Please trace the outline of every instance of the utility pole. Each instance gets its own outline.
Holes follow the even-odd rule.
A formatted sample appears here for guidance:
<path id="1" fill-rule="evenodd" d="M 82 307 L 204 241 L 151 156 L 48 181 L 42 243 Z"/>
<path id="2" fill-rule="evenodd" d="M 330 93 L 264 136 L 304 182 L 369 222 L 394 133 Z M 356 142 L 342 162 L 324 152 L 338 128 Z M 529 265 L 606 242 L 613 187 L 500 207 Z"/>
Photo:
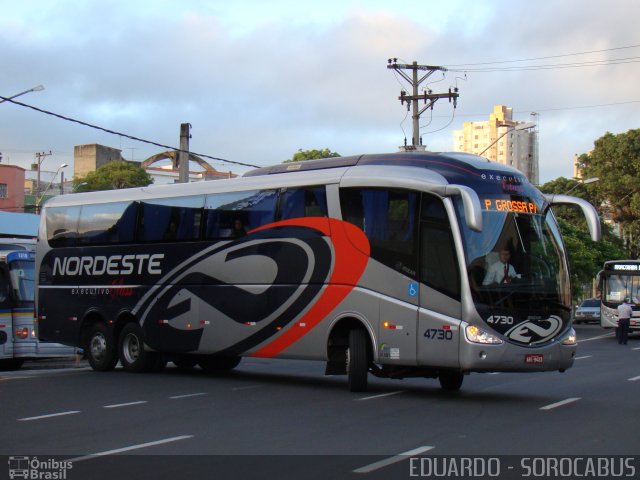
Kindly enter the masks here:
<path id="1" fill-rule="evenodd" d="M 408 95 L 403 89 L 398 98 L 403 106 L 406 101 L 408 111 L 412 111 L 412 120 L 413 128 L 412 143 L 411 147 L 406 146 L 406 138 L 405 141 L 405 149 L 410 150 L 424 149 L 419 131 L 419 123 L 420 115 L 429 108 L 433 109 L 433 106 L 438 99 L 443 98 L 448 98 L 449 102 L 453 101 L 453 107 L 457 108 L 458 88 L 449 89 L 448 93 L 433 93 L 431 89 L 425 90 L 424 94 L 419 94 L 418 86 L 430 76 L 437 71 L 447 72 L 446 67 L 423 65 L 418 65 L 415 61 L 411 64 L 398 64 L 396 58 L 388 59 L 387 68 L 395 70 L 400 75 L 412 86 L 412 94 Z M 424 100 L 424 106 L 419 110 L 419 101 Z M 423 77 L 418 78 L 418 71 L 424 71 Z M 411 76 L 403 71 L 406 70 L 412 70 Z"/>
<path id="2" fill-rule="evenodd" d="M 191 137 L 190 132 L 191 124 L 187 123 L 183 123 L 180 127 L 180 150 L 178 154 L 179 183 L 189 183 L 189 140 Z"/>
<path id="3" fill-rule="evenodd" d="M 37 171 L 36 195 L 37 198 L 39 198 L 41 184 L 40 179 L 41 165 L 47 155 L 48 156 L 52 155 L 52 153 L 50 150 L 48 153 L 42 152 L 36 152 L 35 155 L 37 159 L 36 169 Z"/>

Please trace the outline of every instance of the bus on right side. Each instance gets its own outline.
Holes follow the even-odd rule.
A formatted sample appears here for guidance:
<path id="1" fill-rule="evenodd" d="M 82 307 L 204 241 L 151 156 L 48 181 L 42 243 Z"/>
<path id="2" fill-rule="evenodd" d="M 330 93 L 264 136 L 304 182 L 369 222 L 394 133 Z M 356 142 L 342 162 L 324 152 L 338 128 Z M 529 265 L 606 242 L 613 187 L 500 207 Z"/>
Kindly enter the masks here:
<path id="1" fill-rule="evenodd" d="M 633 316 L 630 322 L 629 332 L 640 331 L 640 260 L 612 260 L 604 262 L 603 268 L 599 275 L 599 281 L 602 294 L 600 321 L 602 328 L 616 328 L 618 320 L 617 307 L 621 304 L 625 297 L 630 299 L 633 311 Z"/>

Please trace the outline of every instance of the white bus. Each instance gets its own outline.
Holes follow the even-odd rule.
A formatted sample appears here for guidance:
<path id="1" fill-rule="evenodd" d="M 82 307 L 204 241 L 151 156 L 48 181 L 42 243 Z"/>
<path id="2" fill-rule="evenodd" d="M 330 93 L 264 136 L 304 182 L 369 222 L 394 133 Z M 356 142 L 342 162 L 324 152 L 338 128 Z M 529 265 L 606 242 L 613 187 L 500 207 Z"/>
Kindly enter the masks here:
<path id="1" fill-rule="evenodd" d="M 35 245 L 34 241 L 22 243 L 17 239 L 0 239 L 0 244 L 7 240 L 2 248 L 25 248 L 18 250 L 0 250 L 0 370 L 12 370 L 20 368 L 26 360 L 61 357 L 70 357 L 74 355 L 74 351 L 72 347 L 52 342 L 39 341 L 34 323 L 34 302 L 35 284 L 34 280 L 35 262 L 35 253 L 31 247 Z"/>
<path id="2" fill-rule="evenodd" d="M 520 372 L 563 371 L 573 365 L 577 339 L 571 325 L 571 302 L 567 256 L 550 205 L 557 203 L 578 204 L 586 215 L 593 239 L 600 238 L 600 221 L 592 205 L 576 197 L 543 195 L 518 171 L 477 156 L 458 153 L 406 152 L 334 158 L 283 164 L 248 172 L 243 178 L 61 196 L 50 199 L 43 209 L 37 251 L 38 274 L 37 307 L 41 338 L 85 348 L 92 368 L 110 371 L 119 360 L 126 371 L 158 370 L 169 360 L 182 367 L 198 365 L 205 370 L 232 369 L 246 356 L 326 361 L 326 374 L 346 374 L 351 391 L 365 391 L 369 374 L 389 378 L 418 377 L 438 378 L 444 389 L 459 389 L 466 373 L 475 372 L 516 371 Z M 487 282 L 490 266 L 507 248 L 511 253 L 509 281 Z"/>
<path id="3" fill-rule="evenodd" d="M 612 260 L 604 262 L 603 268 L 599 273 L 598 283 L 601 289 L 600 323 L 603 328 L 616 328 L 618 320 L 617 308 L 626 297 L 630 300 L 633 312 L 633 316 L 630 320 L 629 332 L 640 331 L 640 260 L 629 260 Z"/>

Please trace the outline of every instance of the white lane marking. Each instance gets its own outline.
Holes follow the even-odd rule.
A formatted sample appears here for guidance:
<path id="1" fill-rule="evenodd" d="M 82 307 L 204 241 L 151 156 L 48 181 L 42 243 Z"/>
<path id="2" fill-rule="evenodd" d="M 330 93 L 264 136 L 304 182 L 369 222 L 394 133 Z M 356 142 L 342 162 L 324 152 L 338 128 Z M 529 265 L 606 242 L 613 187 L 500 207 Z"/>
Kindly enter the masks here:
<path id="1" fill-rule="evenodd" d="M 593 337 L 586 339 L 578 339 L 578 343 L 580 343 L 595 340 L 608 337 L 613 337 L 614 335 L 614 333 L 607 333 L 602 335 L 594 337 Z"/>
<path id="2" fill-rule="evenodd" d="M 234 391 L 238 391 L 252 389 L 259 388 L 263 385 L 250 385 L 252 386 L 236 387 L 235 387 L 230 390 Z"/>
<path id="3" fill-rule="evenodd" d="M 74 458 L 68 460 L 71 462 L 77 462 L 96 458 L 125 452 L 149 447 L 169 443 L 186 439 L 193 438 L 193 435 L 183 435 L 159 440 L 125 447 L 91 454 Z"/>
<path id="4" fill-rule="evenodd" d="M 102 407 L 104 408 L 109 408 L 109 409 L 113 408 L 117 408 L 147 403 L 147 401 L 133 401 L 135 402 L 131 402 L 118 404 L 106 405 Z"/>
<path id="5" fill-rule="evenodd" d="M 79 411 L 65 411 L 67 412 L 62 412 L 44 415 L 39 416 L 29 417 L 17 419 L 17 421 L 30 421 L 43 419 L 55 417 L 76 414 L 81 412 Z"/>
<path id="6" fill-rule="evenodd" d="M 628 381 L 635 381 L 640 380 L 640 376 L 636 376 L 636 377 L 629 378 Z"/>
<path id="7" fill-rule="evenodd" d="M 580 397 L 573 397 L 551 404 L 547 405 L 543 407 L 540 407 L 540 410 L 549 410 L 562 406 L 575 402 L 581 399 Z"/>
<path id="8" fill-rule="evenodd" d="M 419 455 L 434 448 L 436 448 L 432 446 L 423 446 L 415 449 L 404 452 L 399 454 L 359 468 L 352 471 L 355 473 L 369 473 L 376 470 L 383 468 L 392 464 L 405 460 L 409 457 Z"/>
<path id="9" fill-rule="evenodd" d="M 354 400 L 361 401 L 373 399 L 385 397 L 394 395 L 406 392 L 405 390 L 400 390 L 402 391 L 396 391 L 377 395 L 359 398 Z"/>
<path id="10" fill-rule="evenodd" d="M 634 347 L 636 348 L 632 348 L 632 350 L 640 350 L 640 347 Z"/>
<path id="11" fill-rule="evenodd" d="M 204 392 L 198 392 L 200 393 L 185 394 L 181 395 L 171 396 L 168 398 L 173 399 L 179 399 L 193 397 L 200 396 L 208 394 Z"/>
<path id="12" fill-rule="evenodd" d="M 584 356 L 576 357 L 575 360 L 586 359 L 586 358 L 590 358 L 593 356 L 591 355 L 588 355 Z"/>

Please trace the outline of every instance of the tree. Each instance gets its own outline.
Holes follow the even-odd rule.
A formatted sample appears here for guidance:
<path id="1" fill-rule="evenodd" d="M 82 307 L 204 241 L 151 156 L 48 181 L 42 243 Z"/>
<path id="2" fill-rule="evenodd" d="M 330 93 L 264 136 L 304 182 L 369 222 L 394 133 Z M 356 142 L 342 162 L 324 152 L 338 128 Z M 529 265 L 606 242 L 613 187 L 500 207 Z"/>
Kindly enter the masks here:
<path id="1" fill-rule="evenodd" d="M 640 129 L 632 129 L 625 133 L 615 135 L 609 132 L 594 142 L 594 149 L 590 152 L 579 157 L 579 167 L 584 177 L 599 177 L 600 181 L 594 184 L 597 197 L 602 213 L 620 226 L 620 230 L 629 258 L 637 258 L 640 253 L 640 183 L 638 179 L 640 175 Z"/>
<path id="2" fill-rule="evenodd" d="M 294 154 L 292 158 L 284 161 L 283 163 L 288 163 L 307 160 L 314 159 L 330 158 L 337 157 L 341 157 L 341 155 L 326 148 L 321 150 L 316 149 L 310 150 L 304 150 L 300 149 Z"/>
<path id="3" fill-rule="evenodd" d="M 586 221 L 579 208 L 571 206 L 559 206 L 552 208 L 558 221 L 568 256 L 572 288 L 572 294 L 574 298 L 583 298 L 586 294 L 585 290 L 589 290 L 593 280 L 602 267 L 605 260 L 627 257 L 621 240 L 613 232 L 612 227 L 601 221 L 601 226 L 603 237 L 601 242 L 592 242 Z M 584 199 L 595 205 L 599 204 L 598 196 L 595 190 L 597 183 L 583 184 L 576 181 L 560 177 L 539 187 L 543 193 L 567 194 L 570 190 L 570 194 Z"/>
<path id="4" fill-rule="evenodd" d="M 149 174 L 143 169 L 130 162 L 122 161 L 112 161 L 100 167 L 93 172 L 88 173 L 85 177 L 76 177 L 73 182 L 75 191 L 80 192 L 119 189 L 144 186 L 151 184 L 153 180 Z"/>

